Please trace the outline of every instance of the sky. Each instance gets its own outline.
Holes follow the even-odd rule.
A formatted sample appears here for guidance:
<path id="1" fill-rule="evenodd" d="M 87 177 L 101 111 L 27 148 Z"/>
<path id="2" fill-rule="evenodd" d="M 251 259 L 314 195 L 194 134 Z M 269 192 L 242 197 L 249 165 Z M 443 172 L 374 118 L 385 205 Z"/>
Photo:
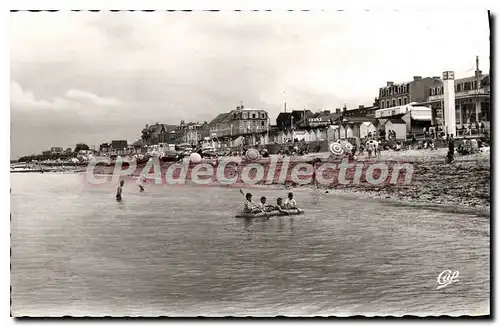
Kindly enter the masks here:
<path id="1" fill-rule="evenodd" d="M 37 153 L 54 146 L 73 147 L 80 142 L 95 145 L 117 139 L 138 140 L 144 125 L 157 123 L 177 124 L 181 121 L 209 121 L 220 113 L 232 110 L 242 102 L 245 107 L 267 109 L 273 121 L 286 102 L 288 109 L 333 110 L 346 104 L 348 108 L 371 105 L 379 90 L 388 81 L 401 82 L 413 80 L 413 76 L 440 76 L 444 70 L 454 70 L 457 78 L 473 75 L 476 55 L 480 57 L 480 68 L 487 74 L 489 70 L 489 31 L 487 14 L 484 10 L 449 11 L 305 12 L 66 12 L 45 13 L 19 12 L 10 14 L 10 36 L 11 158 Z"/>

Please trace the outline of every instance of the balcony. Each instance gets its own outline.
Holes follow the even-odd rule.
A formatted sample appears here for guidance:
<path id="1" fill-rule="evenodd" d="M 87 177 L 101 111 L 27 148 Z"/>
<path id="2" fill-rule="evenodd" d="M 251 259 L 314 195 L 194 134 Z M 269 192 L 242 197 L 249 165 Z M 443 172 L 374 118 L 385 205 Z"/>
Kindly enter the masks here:
<path id="1" fill-rule="evenodd" d="M 483 88 L 476 90 L 469 90 L 465 91 L 463 90 L 459 92 L 455 92 L 455 98 L 466 98 L 478 96 L 484 97 L 485 96 L 490 96 L 490 94 L 489 89 Z M 429 96 L 428 101 L 439 101 L 443 100 L 444 96 L 443 94 L 437 94 L 439 95 L 435 95 Z"/>

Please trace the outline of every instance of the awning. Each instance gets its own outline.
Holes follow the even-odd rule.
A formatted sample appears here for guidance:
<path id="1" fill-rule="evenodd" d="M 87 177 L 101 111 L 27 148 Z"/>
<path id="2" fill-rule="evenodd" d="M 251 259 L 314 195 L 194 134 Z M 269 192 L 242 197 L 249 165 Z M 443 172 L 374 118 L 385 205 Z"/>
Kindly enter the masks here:
<path id="1" fill-rule="evenodd" d="M 238 146 L 242 145 L 244 141 L 244 137 L 240 136 L 239 137 L 235 139 L 233 144 L 234 146 Z"/>
<path id="2" fill-rule="evenodd" d="M 431 110 L 429 109 L 427 110 L 423 109 L 413 109 L 410 114 L 411 119 L 419 121 L 431 121 Z"/>

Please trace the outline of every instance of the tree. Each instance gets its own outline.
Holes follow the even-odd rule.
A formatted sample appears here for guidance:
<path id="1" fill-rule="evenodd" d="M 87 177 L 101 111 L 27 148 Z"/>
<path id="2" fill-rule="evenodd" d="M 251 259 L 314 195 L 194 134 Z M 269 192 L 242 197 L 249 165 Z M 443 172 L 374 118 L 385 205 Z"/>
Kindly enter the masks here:
<path id="1" fill-rule="evenodd" d="M 88 150 L 90 149 L 88 145 L 81 143 L 78 144 L 77 143 L 74 151 L 77 153 L 81 150 Z"/>

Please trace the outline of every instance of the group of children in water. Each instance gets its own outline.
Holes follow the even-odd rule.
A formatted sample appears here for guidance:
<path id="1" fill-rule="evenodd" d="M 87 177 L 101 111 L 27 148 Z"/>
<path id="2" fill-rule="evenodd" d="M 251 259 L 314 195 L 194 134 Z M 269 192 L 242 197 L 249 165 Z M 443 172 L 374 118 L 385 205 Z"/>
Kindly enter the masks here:
<path id="1" fill-rule="evenodd" d="M 262 212 L 278 211 L 285 214 L 288 214 L 288 212 L 284 210 L 294 209 L 298 209 L 296 201 L 293 197 L 293 193 L 291 191 L 283 204 L 283 200 L 281 197 L 277 198 L 276 205 L 272 205 L 266 204 L 267 199 L 264 196 L 260 198 L 260 204 L 255 204 L 252 200 L 252 193 L 246 193 L 245 197 L 246 197 L 243 210 L 244 213 L 253 213 L 251 214 Z M 121 202 L 122 198 L 122 192 L 125 181 L 121 180 L 117 189 L 116 200 Z M 139 186 L 140 192 L 144 192 L 144 188 L 141 184 L 146 181 L 142 177 Z"/>
<path id="2" fill-rule="evenodd" d="M 260 197 L 260 204 L 255 204 L 252 200 L 252 193 L 246 193 L 246 198 L 243 209 L 243 213 L 249 213 L 256 214 L 254 213 L 264 212 L 264 213 L 276 210 L 281 212 L 288 215 L 288 212 L 284 210 L 293 209 L 298 209 L 296 201 L 293 197 L 293 193 L 291 191 L 284 203 L 281 197 L 277 198 L 276 205 L 272 205 L 266 204 L 266 197 Z"/>

